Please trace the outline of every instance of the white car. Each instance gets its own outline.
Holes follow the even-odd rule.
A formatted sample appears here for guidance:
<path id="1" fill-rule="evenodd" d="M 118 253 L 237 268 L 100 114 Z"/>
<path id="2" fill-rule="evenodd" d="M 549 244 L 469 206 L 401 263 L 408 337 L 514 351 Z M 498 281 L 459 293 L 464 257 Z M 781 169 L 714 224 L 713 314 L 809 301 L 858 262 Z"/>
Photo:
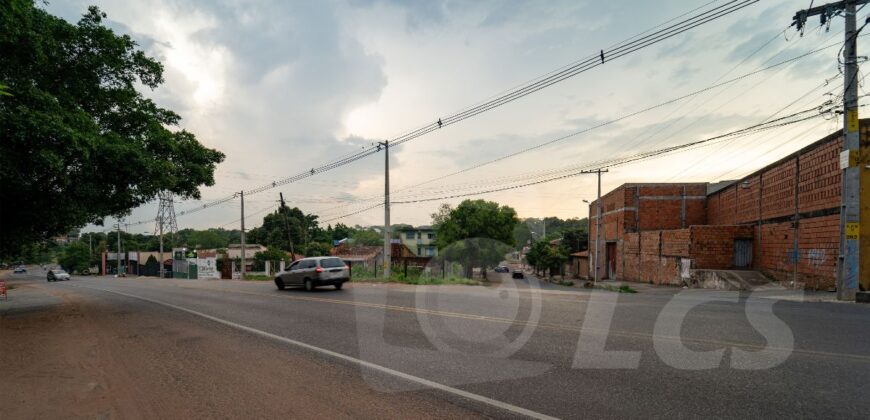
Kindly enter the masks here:
<path id="1" fill-rule="evenodd" d="M 340 290 L 345 282 L 349 280 L 349 268 L 340 258 L 334 257 L 310 257 L 293 262 L 286 270 L 281 272 L 276 275 L 275 280 L 276 287 L 280 290 L 284 290 L 286 286 L 302 286 L 309 292 L 318 286 L 331 285 Z"/>
<path id="2" fill-rule="evenodd" d="M 53 269 L 48 271 L 47 276 L 47 281 L 51 282 L 52 281 L 66 281 L 70 280 L 70 275 L 65 271 L 61 269 Z"/>

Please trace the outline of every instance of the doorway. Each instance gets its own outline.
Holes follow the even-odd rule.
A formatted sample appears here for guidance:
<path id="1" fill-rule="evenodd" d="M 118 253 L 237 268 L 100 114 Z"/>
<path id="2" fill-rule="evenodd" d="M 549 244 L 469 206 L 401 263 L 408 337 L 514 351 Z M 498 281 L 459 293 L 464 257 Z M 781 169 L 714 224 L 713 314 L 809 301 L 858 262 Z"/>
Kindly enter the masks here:
<path id="1" fill-rule="evenodd" d="M 739 239 L 735 240 L 734 251 L 734 268 L 749 268 L 752 266 L 753 242 L 751 239 Z"/>
<path id="2" fill-rule="evenodd" d="M 607 242 L 606 245 L 606 268 L 605 279 L 615 279 L 616 265 L 616 250 L 617 250 L 615 242 Z"/>

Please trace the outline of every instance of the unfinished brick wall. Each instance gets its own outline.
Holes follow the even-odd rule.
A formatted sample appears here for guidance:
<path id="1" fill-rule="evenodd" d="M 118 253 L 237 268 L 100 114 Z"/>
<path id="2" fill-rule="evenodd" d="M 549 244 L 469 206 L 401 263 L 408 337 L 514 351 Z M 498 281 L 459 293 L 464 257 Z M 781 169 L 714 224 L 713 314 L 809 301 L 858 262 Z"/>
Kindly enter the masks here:
<path id="1" fill-rule="evenodd" d="M 626 233 L 623 238 L 622 245 L 622 252 L 620 253 L 621 261 L 619 265 L 621 269 L 618 274 L 617 279 L 640 279 L 640 233 Z"/>
<path id="2" fill-rule="evenodd" d="M 707 197 L 708 206 L 707 225 L 730 225 L 736 223 L 736 198 L 738 185 L 735 184 Z M 709 207 L 715 206 L 715 210 L 711 211 Z"/>
<path id="3" fill-rule="evenodd" d="M 690 229 L 680 229 L 676 230 L 667 230 L 661 232 L 661 255 L 665 256 L 686 257 L 690 257 L 690 251 L 691 233 Z"/>
<path id="4" fill-rule="evenodd" d="M 659 284 L 659 272 L 661 235 L 661 231 L 644 231 L 640 233 L 640 242 L 641 246 L 640 255 L 640 280 L 644 282 Z"/>
<path id="5" fill-rule="evenodd" d="M 694 268 L 703 269 L 730 269 L 734 267 L 734 261 L 735 241 L 739 239 L 753 239 L 754 230 L 752 226 L 740 226 L 736 225 L 726 226 L 691 226 L 690 256 Z"/>
<path id="6" fill-rule="evenodd" d="M 742 180 L 736 185 L 735 194 L 735 212 L 736 224 L 750 223 L 759 220 L 760 210 L 760 176 L 753 176 Z"/>
<path id="7" fill-rule="evenodd" d="M 800 179 L 798 189 L 799 211 L 803 213 L 821 210 L 839 206 L 841 193 L 841 172 L 839 168 L 839 154 L 842 149 L 842 136 L 833 140 L 814 149 L 802 153 L 800 159 Z"/>
<path id="8" fill-rule="evenodd" d="M 601 239 L 599 246 L 599 275 L 604 279 L 606 274 L 606 247 L 608 242 L 615 242 L 617 249 L 615 274 L 617 278 L 628 276 L 643 269 L 643 264 L 630 262 L 628 268 L 623 260 L 625 235 L 633 232 L 687 227 L 692 224 L 702 223 L 706 222 L 706 183 L 691 183 L 689 184 L 626 184 L 602 196 Z M 589 205 L 590 223 L 589 250 L 594 251 L 595 246 L 597 203 L 593 202 Z M 647 264 L 648 268 L 653 269 L 652 264 Z M 590 264 L 594 266 L 594 257 Z"/>
<path id="9" fill-rule="evenodd" d="M 836 259 L 839 252 L 839 206 L 841 190 L 841 172 L 839 168 L 839 154 L 842 147 L 841 133 L 834 133 L 813 144 L 737 182 L 733 185 L 708 196 L 707 224 L 742 224 L 754 227 L 753 267 L 778 280 L 788 282 L 795 280 L 811 289 L 825 289 L 834 285 L 836 276 Z M 862 136 L 867 137 L 866 121 L 862 121 Z"/>
<path id="10" fill-rule="evenodd" d="M 840 220 L 839 215 L 824 216 L 800 221 L 799 236 L 800 257 L 798 269 L 802 281 L 811 289 L 824 290 L 835 286 L 837 260 L 839 251 L 839 226 Z"/>

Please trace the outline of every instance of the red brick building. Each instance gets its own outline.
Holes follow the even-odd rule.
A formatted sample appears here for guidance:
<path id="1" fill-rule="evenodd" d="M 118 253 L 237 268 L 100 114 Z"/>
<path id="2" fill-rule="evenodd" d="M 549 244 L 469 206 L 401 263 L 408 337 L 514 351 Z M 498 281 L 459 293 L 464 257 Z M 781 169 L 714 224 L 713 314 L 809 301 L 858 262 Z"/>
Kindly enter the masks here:
<path id="1" fill-rule="evenodd" d="M 685 184 L 626 184 L 602 196 L 602 233 L 598 264 L 600 277 L 660 284 L 682 284 L 681 269 L 754 269 L 778 281 L 796 281 L 808 288 L 822 289 L 834 286 L 839 248 L 839 218 L 841 189 L 839 155 L 842 145 L 842 133 L 836 132 L 739 180 L 716 184 L 699 183 Z M 590 203 L 590 259 L 594 262 L 594 254 L 597 202 Z M 866 125 L 862 124 L 862 139 L 867 137 Z"/>

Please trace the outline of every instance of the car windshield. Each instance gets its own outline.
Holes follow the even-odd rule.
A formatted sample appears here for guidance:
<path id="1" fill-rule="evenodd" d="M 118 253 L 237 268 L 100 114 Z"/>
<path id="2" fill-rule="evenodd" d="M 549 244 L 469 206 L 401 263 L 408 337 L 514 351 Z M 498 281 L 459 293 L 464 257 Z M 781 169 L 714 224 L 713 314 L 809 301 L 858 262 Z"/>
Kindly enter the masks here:
<path id="1" fill-rule="evenodd" d="M 324 268 L 328 268 L 343 267 L 344 263 L 341 259 L 337 258 L 327 258 L 320 261 L 320 266 Z"/>
<path id="2" fill-rule="evenodd" d="M 52 270 L 54 274 L 67 274 L 64 270 L 58 269 L 54 269 L 56 270 Z"/>

